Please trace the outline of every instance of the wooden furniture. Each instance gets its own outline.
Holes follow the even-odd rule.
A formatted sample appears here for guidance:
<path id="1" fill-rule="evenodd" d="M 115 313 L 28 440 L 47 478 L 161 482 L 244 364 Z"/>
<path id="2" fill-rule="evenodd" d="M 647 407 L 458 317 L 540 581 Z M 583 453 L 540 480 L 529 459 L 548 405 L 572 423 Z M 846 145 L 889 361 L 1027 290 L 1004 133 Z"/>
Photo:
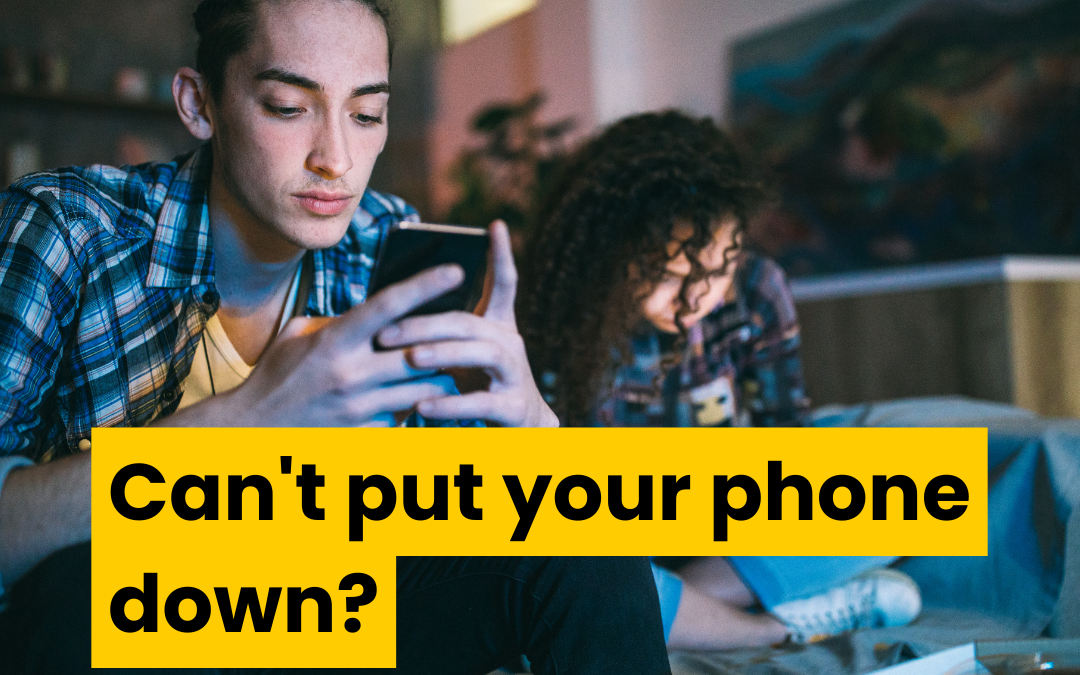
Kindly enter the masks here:
<path id="1" fill-rule="evenodd" d="M 151 101 L 137 101 L 127 100 L 111 95 L 100 95 L 81 93 L 55 93 L 36 90 L 18 90 L 0 89 L 0 105 L 33 105 L 81 111 L 88 110 L 105 110 L 163 116 L 169 121 L 175 121 L 177 112 L 174 104 Z"/>
<path id="2" fill-rule="evenodd" d="M 919 266 L 793 280 L 791 284 L 803 330 L 803 353 L 808 390 L 815 405 L 862 402 L 918 396 L 955 394 L 1011 403 L 1047 416 L 1080 418 L 1080 257 L 1010 257 Z"/>
<path id="3" fill-rule="evenodd" d="M 98 163 L 117 164 L 122 161 L 142 161 L 124 156 L 120 149 L 124 139 L 134 139 L 144 144 L 150 159 L 165 161 L 197 144 L 181 122 L 173 104 L 168 102 L 127 100 L 113 95 L 82 92 L 49 92 L 35 89 L 18 91 L 0 88 L 0 159 L 0 190 L 17 177 L 7 165 L 5 155 L 15 146 L 29 143 L 35 147 L 40 155 L 36 165 L 24 170 L 35 170 L 72 165 L 86 165 Z"/>

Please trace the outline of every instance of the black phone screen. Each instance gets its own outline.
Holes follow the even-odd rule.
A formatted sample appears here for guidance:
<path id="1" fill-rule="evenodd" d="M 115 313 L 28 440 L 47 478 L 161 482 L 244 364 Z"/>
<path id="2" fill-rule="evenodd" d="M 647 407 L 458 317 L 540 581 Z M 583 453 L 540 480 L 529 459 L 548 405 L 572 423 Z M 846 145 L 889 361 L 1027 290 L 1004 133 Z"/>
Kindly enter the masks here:
<path id="1" fill-rule="evenodd" d="M 481 281 L 486 264 L 489 239 L 486 229 L 478 228 L 403 222 L 391 229 L 381 247 L 368 291 L 369 297 L 383 288 L 405 280 L 428 268 L 451 263 L 461 266 L 465 274 L 464 282 L 457 288 L 413 310 L 408 316 L 470 310 L 476 304 L 482 291 Z"/>

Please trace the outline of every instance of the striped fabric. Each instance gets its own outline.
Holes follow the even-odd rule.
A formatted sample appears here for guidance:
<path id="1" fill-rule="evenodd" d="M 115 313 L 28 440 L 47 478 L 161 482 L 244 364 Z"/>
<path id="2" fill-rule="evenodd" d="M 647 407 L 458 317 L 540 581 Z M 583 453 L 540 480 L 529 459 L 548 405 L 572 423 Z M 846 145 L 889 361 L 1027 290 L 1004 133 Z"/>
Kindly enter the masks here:
<path id="1" fill-rule="evenodd" d="M 93 427 L 119 425 L 142 426 L 176 410 L 204 324 L 219 308 L 206 198 L 212 157 L 208 145 L 171 162 L 130 167 L 73 167 L 24 177 L 0 194 L 0 455 L 19 453 L 41 461 L 74 452 Z M 398 198 L 367 190 L 344 238 L 333 248 L 314 252 L 315 276 L 305 313 L 310 316 L 335 316 L 363 301 L 378 248 L 389 227 L 400 220 L 419 220 L 416 212 Z"/>

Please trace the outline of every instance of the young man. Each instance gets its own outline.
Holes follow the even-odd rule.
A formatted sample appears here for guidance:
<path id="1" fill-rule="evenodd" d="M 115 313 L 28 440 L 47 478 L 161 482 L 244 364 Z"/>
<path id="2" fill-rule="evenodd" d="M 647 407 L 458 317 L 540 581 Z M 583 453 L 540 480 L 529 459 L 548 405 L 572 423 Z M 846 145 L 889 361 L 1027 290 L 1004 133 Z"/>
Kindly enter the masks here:
<path id="1" fill-rule="evenodd" d="M 203 148 L 172 163 L 123 169 L 75 168 L 23 178 L 0 196 L 0 455 L 29 457 L 39 463 L 8 459 L 0 465 L 0 544 L 0 580 L 10 588 L 8 609 L 0 614 L 0 672 L 77 672 L 88 668 L 89 498 L 90 429 L 95 426 L 160 424 L 198 426 L 352 426 L 388 422 L 414 409 L 436 424 L 471 418 L 514 427 L 557 424 L 534 385 L 513 315 L 516 276 L 504 225 L 492 226 L 492 269 L 482 311 L 400 319 L 413 308 L 461 283 L 459 268 L 435 268 L 366 299 L 372 260 L 389 225 L 418 216 L 399 199 L 366 190 L 372 167 L 386 140 L 390 46 L 385 13 L 374 0 L 204 0 L 195 13 L 200 40 L 197 69 L 181 68 L 172 85 L 179 115 Z M 514 654 L 526 652 L 538 673 L 589 672 L 659 673 L 667 670 L 655 593 L 644 559 L 432 559 L 399 560 L 399 663 L 401 672 L 486 673 Z M 460 396 L 444 370 L 481 369 L 491 384 Z"/>

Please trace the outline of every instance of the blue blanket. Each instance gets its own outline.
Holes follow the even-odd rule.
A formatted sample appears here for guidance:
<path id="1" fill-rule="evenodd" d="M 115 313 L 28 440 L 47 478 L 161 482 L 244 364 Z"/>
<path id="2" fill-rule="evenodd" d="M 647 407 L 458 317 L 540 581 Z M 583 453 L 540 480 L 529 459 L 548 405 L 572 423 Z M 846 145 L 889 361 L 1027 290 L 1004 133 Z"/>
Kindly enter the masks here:
<path id="1" fill-rule="evenodd" d="M 862 673 L 974 640 L 1032 637 L 1044 634 L 1080 637 L 1080 497 L 1080 420 L 1047 420 L 1016 407 L 947 396 L 818 409 L 813 417 L 815 426 L 988 427 L 989 505 L 988 550 L 987 557 L 917 557 L 905 559 L 898 565 L 919 583 L 924 599 L 924 614 L 912 625 L 899 628 L 860 631 L 812 645 L 673 656 L 674 672 L 699 674 L 810 675 L 820 673 Z"/>

